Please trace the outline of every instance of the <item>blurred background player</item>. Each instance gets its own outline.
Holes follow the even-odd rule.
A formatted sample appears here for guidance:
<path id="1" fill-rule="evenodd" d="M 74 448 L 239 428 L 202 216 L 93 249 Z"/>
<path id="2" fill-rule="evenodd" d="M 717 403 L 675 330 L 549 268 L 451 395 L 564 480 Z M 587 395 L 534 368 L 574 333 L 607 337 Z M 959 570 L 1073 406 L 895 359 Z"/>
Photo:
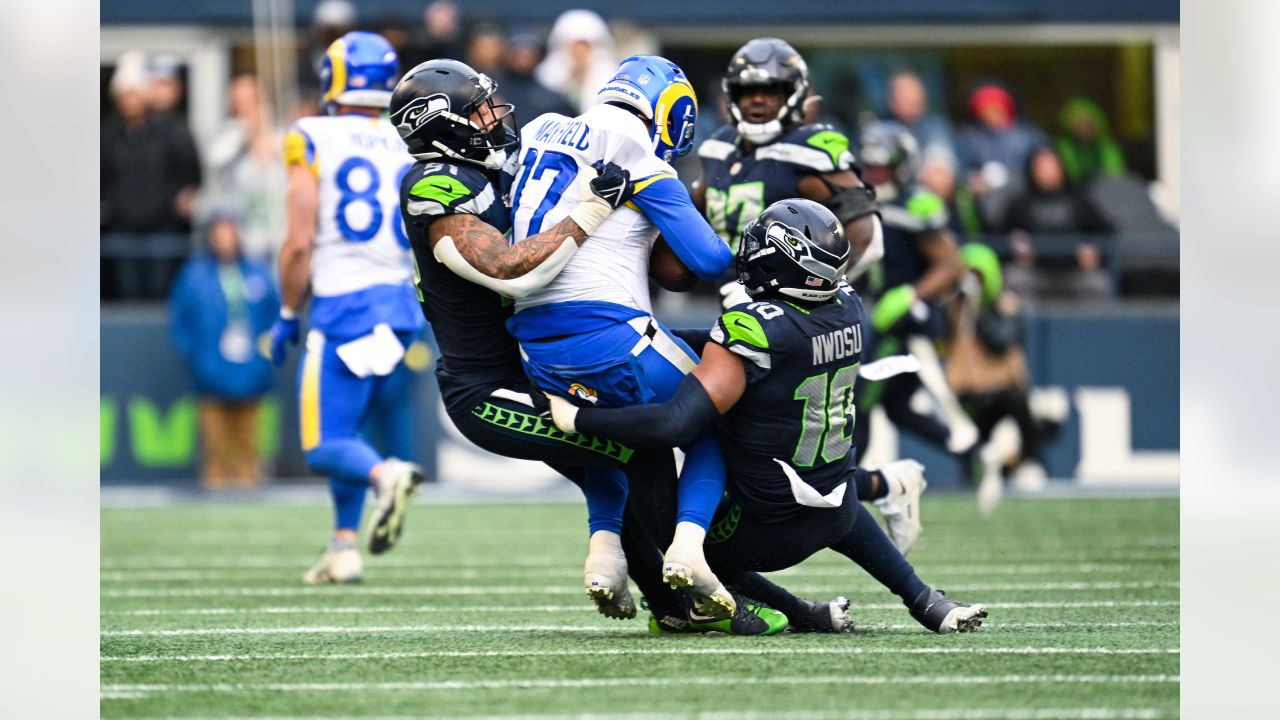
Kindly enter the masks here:
<path id="1" fill-rule="evenodd" d="M 852 250 L 835 215 L 813 201 L 792 199 L 773 204 L 746 226 L 738 249 L 736 267 L 750 300 L 723 313 L 712 329 L 700 363 L 666 403 L 615 409 L 577 408 L 557 397 L 551 398 L 553 417 L 562 429 L 598 435 L 641 446 L 678 444 L 719 420 L 731 490 L 706 545 L 709 562 L 727 580 L 806 623 L 824 616 L 842 627 L 849 623 L 843 608 L 800 601 L 748 572 L 783 571 L 827 547 L 847 556 L 901 598 L 916 620 L 937 634 L 976 630 L 986 616 L 985 607 L 957 602 L 924 584 L 857 499 L 855 475 L 871 474 L 857 467 L 851 454 L 854 389 L 861 361 L 863 313 L 860 301 L 844 282 Z M 922 473 L 920 464 L 906 459 L 889 465 L 880 474 L 884 480 Z"/>
<path id="2" fill-rule="evenodd" d="M 904 373 L 879 381 L 861 380 L 857 395 L 858 412 L 856 452 L 860 461 L 866 450 L 870 410 L 880 404 L 892 423 L 959 457 L 970 451 L 977 440 L 977 431 L 947 387 L 933 342 L 940 333 L 940 303 L 955 291 L 964 272 L 954 236 L 948 228 L 948 214 L 943 200 L 917 183 L 919 152 L 914 138 L 904 126 L 886 120 L 863 126 L 857 152 L 866 180 L 874 185 L 884 224 L 884 258 L 867 273 L 863 286 L 872 308 L 867 353 L 871 361 L 908 352 L 919 359 L 921 366 L 917 373 Z M 923 387 L 932 396 L 938 412 L 920 413 L 912 407 L 912 397 Z"/>
<path id="3" fill-rule="evenodd" d="M 513 195 L 513 234 L 517 241 L 564 217 L 579 196 L 570 183 L 596 163 L 609 160 L 629 168 L 636 181 L 631 203 L 611 216 L 593 235 L 594 241 L 568 261 L 562 273 L 545 287 L 517 300 L 517 311 L 507 325 L 520 344 L 526 372 L 538 387 L 583 403 L 619 406 L 669 398 L 682 377 L 695 366 L 697 355 L 653 318 L 648 282 L 649 259 L 659 233 L 682 264 L 701 280 L 718 280 L 733 257 L 729 249 L 699 215 L 669 162 L 691 150 L 698 109 L 694 92 L 680 68 L 662 57 L 641 55 L 626 59 L 596 96 L 595 105 L 580 116 L 545 115 L 525 124 L 521 134 L 521 167 Z M 735 602 L 706 566 L 702 551 L 702 541 L 723 489 L 723 464 L 715 437 L 709 433 L 688 443 L 680 477 L 676 533 L 664 559 L 663 580 L 690 591 L 702 613 L 733 615 Z M 626 496 L 626 479 L 617 473 L 589 475 L 586 489 L 592 527 L 589 573 L 625 586 L 625 567 L 614 547 Z"/>
<path id="4" fill-rule="evenodd" d="M 174 346 L 188 367 L 199 402 L 199 418 L 203 458 L 201 481 L 205 489 L 254 488 L 260 480 L 259 423 L 262 400 L 275 384 L 270 362 L 259 350 L 259 337 L 268 334 L 280 306 L 269 266 L 246 256 L 241 245 L 238 217 L 225 213 L 216 215 L 208 225 L 208 251 L 197 254 L 185 263 L 174 282 L 170 303 L 171 334 Z"/>
<path id="5" fill-rule="evenodd" d="M 328 476 L 335 512 L 335 527 L 330 544 L 318 564 L 303 576 L 306 583 L 351 582 L 362 578 L 362 560 L 356 543 L 366 492 L 372 486 L 379 502 L 368 529 L 369 550 L 376 555 L 395 545 L 403 528 L 404 515 L 425 474 L 416 464 L 382 456 L 359 435 L 359 428 L 379 387 L 403 360 L 406 347 L 423 322 L 411 283 L 413 258 L 397 210 L 399 180 L 410 167 L 403 142 L 384 114 L 399 75 L 396 55 L 387 41 L 375 34 L 351 31 L 329 46 L 319 70 L 327 116 L 300 119 L 286 135 L 285 159 L 288 176 L 286 237 L 280 258 L 282 306 L 272 333 L 271 354 L 278 365 L 299 337 L 299 315 L 309 288 L 313 297 L 299 383 L 301 439 L 309 468 Z"/>

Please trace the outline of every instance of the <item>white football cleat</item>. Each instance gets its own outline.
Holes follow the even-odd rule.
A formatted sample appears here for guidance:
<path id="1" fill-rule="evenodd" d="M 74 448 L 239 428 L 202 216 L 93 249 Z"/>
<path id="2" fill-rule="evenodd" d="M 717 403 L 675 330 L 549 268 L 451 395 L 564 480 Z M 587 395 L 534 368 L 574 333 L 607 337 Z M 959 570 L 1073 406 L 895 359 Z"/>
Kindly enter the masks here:
<path id="1" fill-rule="evenodd" d="M 332 540 L 318 563 L 305 573 L 302 578 L 303 582 L 310 585 L 334 583 L 354 583 L 362 581 L 363 561 L 355 540 L 342 541 Z"/>
<path id="2" fill-rule="evenodd" d="M 633 619 L 637 613 L 636 604 L 629 590 L 627 562 L 617 534 L 609 531 L 598 531 L 591 536 L 589 551 L 584 568 L 584 585 L 587 595 L 591 598 L 600 614 L 614 619 Z"/>
<path id="3" fill-rule="evenodd" d="M 1043 492 L 1048 486 L 1047 474 L 1044 468 L 1039 462 L 1029 460 L 1023 462 L 1014 470 L 1011 480 L 1012 486 L 1020 492 L 1029 493 Z"/>
<path id="4" fill-rule="evenodd" d="M 675 538 L 664 556 L 662 579 L 672 588 L 689 592 L 697 612 L 703 616 L 718 617 L 733 616 L 738 608 L 732 595 L 717 578 L 707 564 L 702 549 L 705 530 L 693 523 L 685 521 L 677 524 Z"/>
<path id="5" fill-rule="evenodd" d="M 889 464 L 880 470 L 888 486 L 888 495 L 873 502 L 885 521 L 888 534 L 895 545 L 904 556 L 910 552 L 922 531 L 920 512 L 922 494 L 927 487 L 927 482 L 923 476 L 924 466 L 915 460 L 905 459 Z"/>
<path id="6" fill-rule="evenodd" d="M 426 477 L 422 466 L 389 457 L 372 483 L 377 499 L 375 510 L 370 519 L 367 531 L 370 552 L 375 555 L 384 553 L 397 543 L 403 531 L 405 514 Z"/>

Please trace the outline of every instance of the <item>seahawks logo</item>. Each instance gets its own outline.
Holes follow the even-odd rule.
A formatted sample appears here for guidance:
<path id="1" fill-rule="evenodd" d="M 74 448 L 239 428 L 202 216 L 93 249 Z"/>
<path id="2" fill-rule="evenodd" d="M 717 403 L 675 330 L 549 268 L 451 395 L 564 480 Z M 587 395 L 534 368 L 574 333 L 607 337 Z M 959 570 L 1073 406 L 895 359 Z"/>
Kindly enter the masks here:
<path id="1" fill-rule="evenodd" d="M 419 129 L 434 117 L 451 110 L 451 104 L 447 95 L 440 93 L 413 99 L 390 118 L 401 135 L 406 137 Z"/>

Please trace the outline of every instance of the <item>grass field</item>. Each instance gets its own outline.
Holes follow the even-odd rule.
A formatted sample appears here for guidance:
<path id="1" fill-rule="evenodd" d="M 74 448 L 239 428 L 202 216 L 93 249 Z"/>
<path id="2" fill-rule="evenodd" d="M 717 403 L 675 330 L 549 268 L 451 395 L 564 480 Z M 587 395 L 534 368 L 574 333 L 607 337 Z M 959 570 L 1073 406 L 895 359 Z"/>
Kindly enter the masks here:
<path id="1" fill-rule="evenodd" d="M 837 636 L 785 635 L 760 639 L 713 636 L 652 637 L 642 621 L 609 621 L 595 614 L 579 587 L 586 511 L 575 505 L 416 506 L 400 548 L 367 564 L 362 586 L 307 588 L 297 580 L 323 546 L 329 515 L 324 507 L 200 505 L 157 509 L 107 509 L 102 512 L 101 615 L 101 710 L 104 717 L 543 716 L 905 719 L 1120 718 L 1177 717 L 1179 685 L 1178 505 L 1176 499 L 1009 501 L 991 522 L 980 521 L 968 497 L 926 495 L 924 536 L 912 558 L 924 581 L 991 608 L 987 625 L 973 635 L 935 636 L 916 625 L 899 602 L 843 558 L 827 551 L 774 578 L 808 598 L 848 595 L 859 632 Z"/>

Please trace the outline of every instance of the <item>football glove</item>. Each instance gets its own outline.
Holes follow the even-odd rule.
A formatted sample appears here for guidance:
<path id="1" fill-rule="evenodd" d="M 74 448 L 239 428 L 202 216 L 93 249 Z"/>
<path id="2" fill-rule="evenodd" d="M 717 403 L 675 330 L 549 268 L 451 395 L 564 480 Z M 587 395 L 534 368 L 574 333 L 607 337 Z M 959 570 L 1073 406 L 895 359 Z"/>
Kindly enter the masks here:
<path id="1" fill-rule="evenodd" d="M 590 180 L 591 191 L 610 205 L 614 210 L 629 201 L 634 192 L 634 184 L 631 180 L 629 171 L 611 162 L 607 163 L 598 161 L 591 166 L 597 171 L 598 176 Z"/>
<path id="2" fill-rule="evenodd" d="M 298 342 L 300 329 L 299 322 L 294 312 L 282 307 L 279 316 L 273 325 L 270 332 L 271 338 L 270 343 L 271 359 L 276 366 L 283 365 L 287 352 L 287 345 L 292 345 Z"/>

